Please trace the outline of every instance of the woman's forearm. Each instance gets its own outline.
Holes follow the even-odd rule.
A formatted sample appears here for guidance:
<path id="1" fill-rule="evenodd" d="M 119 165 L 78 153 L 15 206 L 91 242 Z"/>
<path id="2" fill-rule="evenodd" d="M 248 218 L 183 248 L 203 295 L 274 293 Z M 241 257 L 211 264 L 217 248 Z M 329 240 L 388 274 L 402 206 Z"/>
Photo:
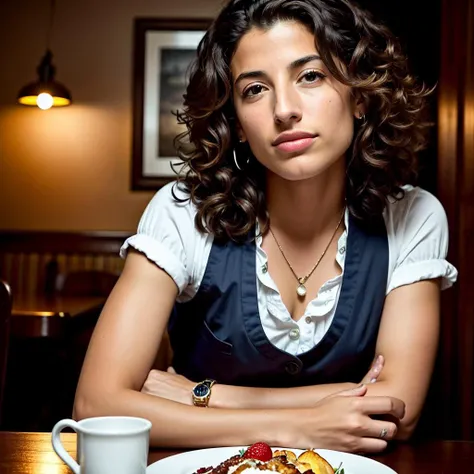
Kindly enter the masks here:
<path id="1" fill-rule="evenodd" d="M 248 409 L 271 408 L 297 408 L 312 407 L 319 401 L 338 392 L 354 388 L 362 383 L 367 384 L 371 384 L 377 381 L 382 372 L 385 361 L 383 355 L 379 354 L 374 360 L 364 377 L 359 384 L 349 382 L 345 383 L 324 384 L 301 387 L 283 388 L 264 388 L 238 387 L 215 384 L 210 401 L 210 406 L 218 408 L 231 408 Z"/>
<path id="2" fill-rule="evenodd" d="M 329 384 L 313 386 L 277 389 L 271 388 L 238 387 L 216 384 L 213 388 L 209 407 L 228 409 L 285 409 L 309 408 L 314 407 L 319 400 L 338 392 L 355 387 L 359 384 L 347 383 Z M 375 383 L 367 384 L 368 396 L 384 396 L 397 397 L 406 403 L 405 417 L 399 422 L 397 438 L 401 440 L 408 439 L 416 427 L 423 404 L 419 396 L 412 396 L 401 387 L 389 381 L 385 380 Z"/>
<path id="3" fill-rule="evenodd" d="M 150 438 L 151 445 L 166 447 L 192 447 L 233 446 L 251 444 L 257 441 L 264 441 L 271 445 L 281 445 L 284 439 L 278 429 L 288 427 L 284 413 L 276 410 L 220 410 L 209 408 L 201 408 L 185 405 L 131 390 L 124 389 L 114 393 L 95 395 L 94 400 L 76 399 L 74 411 L 74 418 L 81 419 L 96 416 L 135 416 L 149 419 L 152 423 Z"/>
<path id="4" fill-rule="evenodd" d="M 256 409 L 309 408 L 314 407 L 316 403 L 330 395 L 355 387 L 361 383 L 369 384 L 377 380 L 382 370 L 384 361 L 383 357 L 379 356 L 359 384 L 345 383 L 325 384 L 301 387 L 281 388 L 261 388 L 233 386 L 217 383 L 213 386 L 210 401 L 210 407 L 224 409 Z M 167 371 L 151 370 L 140 391 L 144 393 L 188 405 L 192 405 L 192 390 L 196 383 L 177 373 L 171 366 Z"/>
<path id="5" fill-rule="evenodd" d="M 134 416 L 146 418 L 152 422 L 150 440 L 151 446 L 168 447 L 184 447 L 195 448 L 217 446 L 232 446 L 249 445 L 260 440 L 274 446 L 286 446 L 305 449 L 315 447 L 358 452 L 375 452 L 384 449 L 396 430 L 395 422 L 403 415 L 403 403 L 397 399 L 366 397 L 367 387 L 362 386 L 334 397 L 328 397 L 312 408 L 252 410 L 232 410 L 194 407 L 128 389 L 119 389 L 78 394 L 75 405 L 75 418 L 79 419 L 97 416 Z M 374 420 L 370 417 L 372 413 L 383 414 L 393 418 L 394 422 Z M 379 435 L 382 428 L 387 429 L 387 438 L 382 440 Z M 358 397 L 358 402 L 354 404 L 354 397 Z"/>
<path id="6" fill-rule="evenodd" d="M 340 383 L 336 384 L 326 384 L 301 387 L 283 388 L 261 388 L 232 386 L 219 384 L 214 385 L 211 396 L 209 406 L 213 408 L 236 409 L 266 409 L 289 408 L 306 408 L 313 407 L 319 401 L 328 396 L 338 392 L 356 387 L 359 384 L 349 383 Z"/>

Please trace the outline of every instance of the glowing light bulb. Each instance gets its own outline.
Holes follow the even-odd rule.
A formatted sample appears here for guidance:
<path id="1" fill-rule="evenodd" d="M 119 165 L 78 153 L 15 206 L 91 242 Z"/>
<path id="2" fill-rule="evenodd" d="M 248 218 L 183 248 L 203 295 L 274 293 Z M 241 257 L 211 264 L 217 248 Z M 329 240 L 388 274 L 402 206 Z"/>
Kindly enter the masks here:
<path id="1" fill-rule="evenodd" d="M 45 110 L 49 109 L 52 107 L 53 103 L 53 97 L 48 93 L 40 93 L 37 98 L 37 105 L 40 109 Z"/>

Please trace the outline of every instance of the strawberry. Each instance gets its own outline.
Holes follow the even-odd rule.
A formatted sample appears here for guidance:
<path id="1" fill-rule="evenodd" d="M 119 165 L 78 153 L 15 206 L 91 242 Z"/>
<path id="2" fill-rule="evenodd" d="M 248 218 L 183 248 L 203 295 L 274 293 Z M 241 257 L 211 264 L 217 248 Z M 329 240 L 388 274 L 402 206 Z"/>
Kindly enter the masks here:
<path id="1" fill-rule="evenodd" d="M 257 442 L 248 448 L 242 457 L 249 459 L 256 459 L 261 461 L 266 462 L 272 459 L 273 455 L 272 451 L 269 445 L 263 442 Z"/>

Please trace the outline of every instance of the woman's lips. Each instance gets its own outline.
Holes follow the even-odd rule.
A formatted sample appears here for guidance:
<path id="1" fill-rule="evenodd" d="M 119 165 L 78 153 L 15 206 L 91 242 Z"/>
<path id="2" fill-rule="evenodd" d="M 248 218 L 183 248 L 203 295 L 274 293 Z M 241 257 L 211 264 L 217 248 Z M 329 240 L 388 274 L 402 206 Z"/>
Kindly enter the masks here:
<path id="1" fill-rule="evenodd" d="M 275 146 L 277 149 L 283 152 L 288 153 L 300 152 L 308 148 L 312 144 L 316 137 L 306 137 L 308 138 L 303 138 L 292 140 L 282 142 Z"/>

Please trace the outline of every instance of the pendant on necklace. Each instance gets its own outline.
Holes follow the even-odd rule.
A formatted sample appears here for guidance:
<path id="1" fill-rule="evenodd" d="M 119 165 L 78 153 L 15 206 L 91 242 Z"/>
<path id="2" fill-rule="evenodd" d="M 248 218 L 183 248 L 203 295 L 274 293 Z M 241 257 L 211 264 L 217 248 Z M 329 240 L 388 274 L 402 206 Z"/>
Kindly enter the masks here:
<path id="1" fill-rule="evenodd" d="M 297 287 L 296 293 L 297 291 L 298 296 L 303 297 L 305 296 L 307 291 L 305 285 L 303 283 L 299 283 L 301 284 Z"/>

